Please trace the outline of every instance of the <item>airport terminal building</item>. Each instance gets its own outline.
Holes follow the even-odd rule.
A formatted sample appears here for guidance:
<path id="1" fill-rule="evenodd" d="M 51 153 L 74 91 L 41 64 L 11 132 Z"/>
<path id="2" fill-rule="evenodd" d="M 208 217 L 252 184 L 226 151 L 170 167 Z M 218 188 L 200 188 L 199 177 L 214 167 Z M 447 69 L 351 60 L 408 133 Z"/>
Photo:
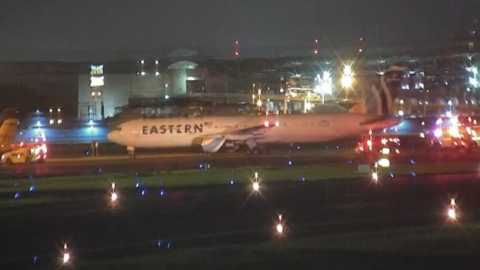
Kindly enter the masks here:
<path id="1" fill-rule="evenodd" d="M 261 58 L 234 57 L 230 59 L 212 59 L 192 50 L 179 50 L 158 58 L 150 57 L 109 61 L 10 63 L 0 63 L 0 87 L 4 89 L 2 99 L 24 99 L 30 109 L 35 107 L 47 113 L 49 109 L 62 108 L 62 117 L 68 117 L 85 122 L 92 120 L 97 121 L 113 116 L 126 106 L 135 108 L 154 107 L 172 97 L 187 95 L 196 97 L 200 96 L 253 103 L 260 93 L 263 100 L 271 96 L 284 97 L 288 94 L 303 95 L 308 92 L 318 92 L 318 81 L 328 72 L 331 85 L 328 93 L 324 94 L 326 99 L 354 99 L 365 95 L 381 74 L 390 66 L 400 64 L 408 67 L 397 86 L 397 105 L 405 107 L 409 104 L 421 105 L 439 103 L 447 103 L 450 98 L 454 104 L 468 103 L 477 106 L 479 99 L 480 77 L 477 72 L 480 61 L 478 44 L 474 46 L 468 42 L 463 48 L 461 40 L 457 40 L 453 49 L 442 53 L 413 55 L 405 54 L 387 55 L 370 53 L 367 49 L 348 56 L 338 57 L 334 55 L 306 55 L 295 57 Z M 352 87 L 343 87 L 342 81 L 347 63 L 352 66 L 354 77 Z M 36 93 L 39 98 L 30 98 L 30 93 Z M 101 68 L 101 72 L 97 71 L 92 72 L 92 67 Z M 92 85 L 92 77 L 103 77 L 95 81 Z M 411 111 L 405 108 L 404 114 Z"/>

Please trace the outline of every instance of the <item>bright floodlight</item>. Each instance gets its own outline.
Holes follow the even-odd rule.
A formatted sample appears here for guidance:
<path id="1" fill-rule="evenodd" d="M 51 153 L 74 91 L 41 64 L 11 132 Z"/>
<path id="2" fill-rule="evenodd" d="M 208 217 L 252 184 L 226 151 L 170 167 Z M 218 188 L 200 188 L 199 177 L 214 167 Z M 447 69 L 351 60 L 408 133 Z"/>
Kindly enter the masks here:
<path id="1" fill-rule="evenodd" d="M 382 167 L 390 167 L 390 163 L 389 159 L 383 158 L 378 161 L 378 165 Z"/>
<path id="2" fill-rule="evenodd" d="M 70 258 L 70 256 L 68 252 L 66 253 L 64 253 L 63 256 L 62 260 L 63 264 L 65 264 L 69 262 Z"/>
<path id="3" fill-rule="evenodd" d="M 331 75 L 329 71 L 324 71 L 323 74 L 323 80 L 325 81 L 329 81 L 327 80 L 331 79 Z"/>
<path id="4" fill-rule="evenodd" d="M 469 79 L 469 83 L 474 87 L 478 87 L 480 83 L 479 82 L 475 77 L 470 77 Z"/>
<path id="5" fill-rule="evenodd" d="M 114 202 L 118 199 L 118 194 L 115 192 L 114 191 L 111 195 L 111 201 Z"/>
<path id="6" fill-rule="evenodd" d="M 346 65 L 344 68 L 344 74 L 348 76 L 349 76 L 353 75 L 352 70 L 352 69 L 351 65 Z"/>
<path id="7" fill-rule="evenodd" d="M 259 191 L 260 186 L 258 182 L 255 181 L 253 184 L 253 190 L 255 191 Z"/>
<path id="8" fill-rule="evenodd" d="M 259 98 L 259 101 L 258 99 L 256 103 L 258 107 L 261 107 L 262 106 L 262 102 Z"/>
<path id="9" fill-rule="evenodd" d="M 456 205 L 454 197 L 453 199 L 452 197 L 450 205 L 452 206 L 452 207 Z"/>
<path id="10" fill-rule="evenodd" d="M 344 75 L 341 80 L 342 87 L 346 88 L 350 88 L 353 84 L 353 78 L 352 76 L 348 76 Z"/>
<path id="11" fill-rule="evenodd" d="M 448 213 L 449 218 L 454 219 L 456 219 L 456 213 L 454 209 L 450 209 L 449 208 Z"/>
<path id="12" fill-rule="evenodd" d="M 278 223 L 276 227 L 276 229 L 277 233 L 282 234 L 283 232 L 283 228 L 284 230 L 282 222 L 282 216 L 281 213 L 278 217 Z"/>
<path id="13" fill-rule="evenodd" d="M 376 183 L 379 179 L 378 176 L 378 173 L 376 172 L 372 172 L 372 181 L 373 179 Z"/>
<path id="14" fill-rule="evenodd" d="M 283 232 L 283 225 L 281 224 L 277 224 L 276 228 L 277 232 L 277 233 L 282 234 Z"/>
<path id="15" fill-rule="evenodd" d="M 381 153 L 384 155 L 389 155 L 390 153 L 390 149 L 388 148 L 382 148 Z"/>
<path id="16" fill-rule="evenodd" d="M 472 67 L 471 70 L 472 73 L 474 74 L 478 74 L 478 68 L 476 67 Z"/>
<path id="17" fill-rule="evenodd" d="M 69 254 L 67 244 L 64 244 L 63 252 L 62 257 L 62 264 L 66 264 L 69 263 L 70 259 L 70 252 Z"/>

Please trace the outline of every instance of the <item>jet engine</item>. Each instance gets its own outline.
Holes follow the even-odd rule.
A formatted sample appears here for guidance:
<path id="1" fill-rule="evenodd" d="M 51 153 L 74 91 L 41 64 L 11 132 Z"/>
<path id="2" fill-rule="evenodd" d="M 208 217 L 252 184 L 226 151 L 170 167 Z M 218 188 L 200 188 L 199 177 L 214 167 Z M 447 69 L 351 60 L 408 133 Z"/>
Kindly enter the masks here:
<path id="1" fill-rule="evenodd" d="M 221 147 L 225 144 L 226 139 L 225 138 L 217 137 L 206 137 L 205 139 L 204 137 L 201 143 L 201 144 L 203 151 L 212 153 L 217 152 L 219 151 Z"/>

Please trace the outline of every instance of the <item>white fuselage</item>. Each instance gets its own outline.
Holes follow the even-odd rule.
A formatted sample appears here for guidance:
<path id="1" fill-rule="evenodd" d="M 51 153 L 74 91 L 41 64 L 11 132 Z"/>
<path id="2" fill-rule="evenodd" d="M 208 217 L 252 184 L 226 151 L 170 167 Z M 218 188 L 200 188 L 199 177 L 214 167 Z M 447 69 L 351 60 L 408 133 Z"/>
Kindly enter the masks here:
<path id="1" fill-rule="evenodd" d="M 186 147 L 193 145 L 195 141 L 216 137 L 226 138 L 228 140 L 244 140 L 252 137 L 257 143 L 294 143 L 319 142 L 333 140 L 360 134 L 367 131 L 369 127 L 361 124 L 372 119 L 372 116 L 348 113 L 340 113 L 338 114 L 311 114 L 256 116 L 224 116 L 189 118 L 164 118 L 131 120 L 120 125 L 116 129 L 108 134 L 108 139 L 113 142 L 130 147 L 139 148 Z"/>

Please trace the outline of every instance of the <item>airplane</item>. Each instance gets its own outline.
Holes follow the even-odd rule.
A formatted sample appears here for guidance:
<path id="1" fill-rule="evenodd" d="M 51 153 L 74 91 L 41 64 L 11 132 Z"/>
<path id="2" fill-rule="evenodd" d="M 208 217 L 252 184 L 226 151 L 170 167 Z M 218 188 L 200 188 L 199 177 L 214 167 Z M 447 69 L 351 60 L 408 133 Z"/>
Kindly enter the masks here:
<path id="1" fill-rule="evenodd" d="M 367 114 L 367 108 L 366 99 L 352 107 L 349 112 L 341 113 L 261 115 L 182 117 L 146 119 L 137 119 L 124 122 L 108 133 L 107 140 L 125 146 L 131 157 L 135 157 L 134 152 L 136 148 L 156 148 L 201 146 L 204 152 L 214 153 L 222 149 L 232 152 L 238 150 L 241 145 L 246 145 L 251 153 L 258 154 L 264 152 L 264 145 L 275 143 L 310 143 L 331 141 L 362 134 L 372 130 L 378 130 L 393 126 L 399 123 L 398 119 L 388 117 L 394 94 L 389 88 L 388 83 L 398 81 L 398 73 L 406 70 L 394 68 L 385 72 L 380 84 L 380 91 L 372 85 L 372 90 L 376 115 Z"/>

